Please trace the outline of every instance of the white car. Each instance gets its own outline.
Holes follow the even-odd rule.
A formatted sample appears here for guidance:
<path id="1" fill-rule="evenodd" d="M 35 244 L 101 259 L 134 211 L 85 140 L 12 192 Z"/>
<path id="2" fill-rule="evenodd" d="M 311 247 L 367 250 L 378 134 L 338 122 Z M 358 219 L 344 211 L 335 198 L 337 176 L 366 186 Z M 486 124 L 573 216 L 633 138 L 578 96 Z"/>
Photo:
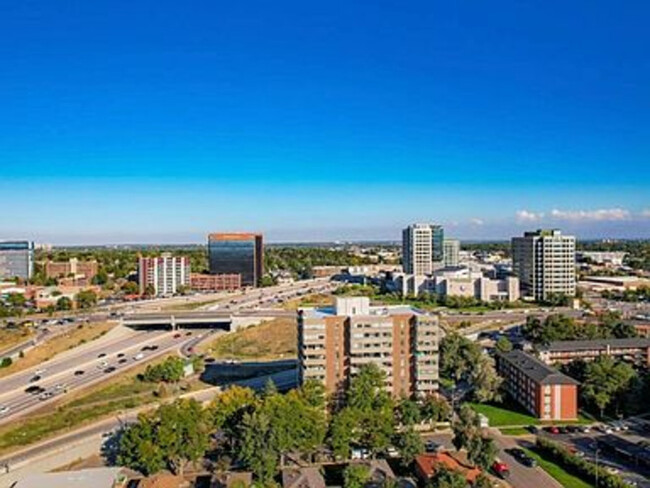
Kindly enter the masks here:
<path id="1" fill-rule="evenodd" d="M 47 370 L 44 368 L 40 369 L 37 369 L 34 374 L 36 375 L 40 375 L 44 374 Z"/>
<path id="2" fill-rule="evenodd" d="M 107 367 L 108 366 L 108 362 L 106 361 L 102 361 L 98 364 L 97 368 L 99 369 L 103 369 Z"/>
<path id="3" fill-rule="evenodd" d="M 6 406 L 0 406 L 0 415 L 4 415 L 8 413 L 10 411 L 10 407 L 5 405 Z"/>
<path id="4" fill-rule="evenodd" d="M 144 354 L 143 353 L 139 353 L 137 354 L 132 358 L 135 360 L 140 360 L 144 358 Z"/>

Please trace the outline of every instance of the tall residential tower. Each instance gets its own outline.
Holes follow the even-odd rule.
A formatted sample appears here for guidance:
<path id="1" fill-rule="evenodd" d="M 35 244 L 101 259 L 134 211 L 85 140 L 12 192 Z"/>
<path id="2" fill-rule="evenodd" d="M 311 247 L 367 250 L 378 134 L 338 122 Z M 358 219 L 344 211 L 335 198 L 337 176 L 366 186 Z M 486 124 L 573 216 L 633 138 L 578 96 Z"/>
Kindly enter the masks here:
<path id="1" fill-rule="evenodd" d="M 539 230 L 532 232 L 525 232 L 523 237 L 512 238 L 513 272 L 519 279 L 521 296 L 541 301 L 547 300 L 551 295 L 559 295 L 574 296 L 576 289 L 575 254 L 575 237 L 562 235 L 559 230 Z"/>

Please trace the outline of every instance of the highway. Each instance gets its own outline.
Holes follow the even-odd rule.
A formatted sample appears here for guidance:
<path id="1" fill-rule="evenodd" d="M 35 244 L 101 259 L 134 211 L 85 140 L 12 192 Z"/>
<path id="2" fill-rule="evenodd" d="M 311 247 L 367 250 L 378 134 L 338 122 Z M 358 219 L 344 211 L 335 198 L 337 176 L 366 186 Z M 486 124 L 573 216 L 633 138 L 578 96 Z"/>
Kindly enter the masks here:
<path id="1" fill-rule="evenodd" d="M 217 331 L 181 331 L 176 333 L 160 331 L 135 333 L 114 342 L 93 344 L 81 353 L 50 361 L 30 370 L 13 375 L 0 381 L 0 409 L 8 408 L 0 417 L 0 424 L 10 421 L 60 399 L 61 395 L 90 386 L 120 374 L 126 370 L 167 353 L 182 350 L 187 352 L 187 348 L 204 339 L 206 334 L 212 334 Z M 30 394 L 24 390 L 35 387 L 40 389 Z M 38 375 L 39 381 L 32 381 Z"/>

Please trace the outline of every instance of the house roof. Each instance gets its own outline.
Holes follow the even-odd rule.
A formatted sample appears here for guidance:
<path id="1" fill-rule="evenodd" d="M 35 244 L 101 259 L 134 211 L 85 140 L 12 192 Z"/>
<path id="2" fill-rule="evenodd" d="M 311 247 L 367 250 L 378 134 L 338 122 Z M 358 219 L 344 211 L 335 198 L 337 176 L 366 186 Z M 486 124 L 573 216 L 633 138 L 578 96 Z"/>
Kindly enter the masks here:
<path id="1" fill-rule="evenodd" d="M 283 488 L 325 488 L 326 486 L 325 481 L 318 468 L 314 467 L 306 467 L 302 468 L 287 468 L 282 471 L 282 484 Z"/>
<path id="2" fill-rule="evenodd" d="M 15 484 L 14 488 L 112 488 L 119 486 L 115 483 L 123 474 L 122 468 L 116 467 L 102 467 L 100 468 L 91 468 L 74 471 L 67 471 L 52 473 L 40 473 L 27 475 Z"/>
<path id="3" fill-rule="evenodd" d="M 499 361 L 505 361 L 516 368 L 526 376 L 540 384 L 551 385 L 559 384 L 570 385 L 577 385 L 580 383 L 568 376 L 563 374 L 542 362 L 537 358 L 520 350 L 513 350 L 506 353 L 499 353 L 498 356 Z"/>
<path id="4" fill-rule="evenodd" d="M 444 451 L 437 453 L 429 453 L 416 456 L 415 461 L 416 465 L 421 473 L 425 475 L 427 479 L 432 477 L 436 472 L 439 466 L 443 466 L 450 470 L 457 471 L 463 474 L 469 483 L 473 483 L 482 471 L 479 468 L 466 465 L 454 457 L 449 453 Z"/>
<path id="5" fill-rule="evenodd" d="M 622 338 L 620 339 L 604 339 L 586 340 L 564 341 L 554 341 L 547 345 L 540 347 L 541 351 L 557 352 L 585 350 L 606 349 L 608 346 L 614 348 L 650 348 L 650 338 Z"/>

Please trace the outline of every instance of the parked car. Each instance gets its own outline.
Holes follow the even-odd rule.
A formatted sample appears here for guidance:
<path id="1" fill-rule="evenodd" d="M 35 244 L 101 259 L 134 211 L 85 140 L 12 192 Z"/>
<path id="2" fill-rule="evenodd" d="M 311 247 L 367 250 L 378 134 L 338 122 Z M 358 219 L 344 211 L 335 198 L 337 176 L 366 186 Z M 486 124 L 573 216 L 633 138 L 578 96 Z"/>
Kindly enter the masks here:
<path id="1" fill-rule="evenodd" d="M 552 434 L 556 435 L 560 433 L 559 429 L 555 426 L 547 426 L 549 427 L 545 427 L 544 430 L 549 433 Z"/>
<path id="2" fill-rule="evenodd" d="M 493 463 L 492 468 L 492 470 L 496 475 L 504 480 L 508 478 L 510 473 L 508 465 L 501 461 L 497 460 Z"/>
<path id="3" fill-rule="evenodd" d="M 517 448 L 506 449 L 506 452 L 516 459 L 520 463 L 528 467 L 535 467 L 537 464 L 534 458 L 530 457 L 523 449 Z"/>
<path id="4" fill-rule="evenodd" d="M 84 374 L 85 374 L 84 370 L 76 370 L 74 373 L 75 376 L 80 376 Z"/>
<path id="5" fill-rule="evenodd" d="M 432 440 L 427 440 L 425 443 L 425 451 L 428 453 L 434 453 L 440 450 L 441 449 L 441 445 L 436 442 Z"/>

